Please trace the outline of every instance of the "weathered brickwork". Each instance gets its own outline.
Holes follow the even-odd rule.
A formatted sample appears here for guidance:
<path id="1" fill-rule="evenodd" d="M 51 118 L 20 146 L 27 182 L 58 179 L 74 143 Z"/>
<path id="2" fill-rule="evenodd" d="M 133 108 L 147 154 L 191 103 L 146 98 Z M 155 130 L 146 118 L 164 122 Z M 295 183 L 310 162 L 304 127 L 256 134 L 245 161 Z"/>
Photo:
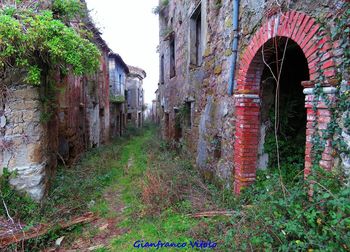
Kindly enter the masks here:
<path id="1" fill-rule="evenodd" d="M 91 147 L 97 147 L 109 141 L 109 130 L 110 126 L 109 109 L 109 80 L 108 55 L 110 50 L 100 36 L 95 30 L 95 40 L 101 52 L 100 63 L 100 68 L 96 74 L 90 76 L 78 77 L 69 74 L 63 78 L 59 78 L 58 87 L 63 91 L 58 93 L 58 102 L 59 106 L 58 111 L 58 146 L 60 158 L 65 160 L 65 164 L 70 164 L 75 162 L 82 152 Z"/>
<path id="2" fill-rule="evenodd" d="M 240 1 L 238 60 L 235 73 L 235 87 L 233 96 L 227 95 L 232 51 L 231 46 L 233 38 L 232 21 L 232 1 L 189 0 L 185 1 L 171 1 L 165 6 L 160 3 L 160 68 L 159 97 L 161 107 L 163 136 L 169 140 L 181 139 L 190 150 L 194 159 L 205 177 L 215 178 L 227 185 L 231 185 L 238 194 L 242 187 L 251 184 L 255 179 L 257 169 L 263 161 L 261 157 L 264 153 L 261 149 L 264 144 L 267 125 L 262 122 L 262 108 L 269 98 L 263 96 L 262 83 L 270 80 L 261 78 L 266 75 L 265 62 L 275 56 L 272 47 L 299 50 L 301 61 L 305 61 L 308 77 L 302 76 L 298 81 L 299 89 L 304 87 L 306 115 L 305 175 L 309 174 L 312 164 L 312 142 L 311 137 L 314 132 L 326 128 L 331 118 L 329 104 L 314 100 L 314 84 L 321 84 L 324 92 L 329 99 L 335 102 L 337 97 L 335 85 L 348 85 L 347 81 L 340 81 L 336 74 L 345 72 L 341 69 L 344 41 L 332 41 L 331 32 L 335 25 L 334 19 L 345 1 L 279 1 L 280 5 L 275 1 Z M 330 139 L 322 156 L 320 165 L 329 171 L 338 162 L 331 145 Z M 182 106 L 191 103 L 190 110 L 192 124 L 176 123 L 176 116 L 181 114 Z M 191 47 L 201 45 L 200 64 L 193 65 L 191 59 L 193 54 Z M 171 76 L 172 58 L 172 44 L 175 44 L 175 76 Z M 194 15 L 200 11 L 200 25 L 194 21 Z M 348 155 L 342 154 L 343 166 L 345 166 Z M 199 30 L 199 40 L 192 35 Z M 315 118 L 319 120 L 315 127 Z M 300 67 L 291 65 L 286 67 Z"/>

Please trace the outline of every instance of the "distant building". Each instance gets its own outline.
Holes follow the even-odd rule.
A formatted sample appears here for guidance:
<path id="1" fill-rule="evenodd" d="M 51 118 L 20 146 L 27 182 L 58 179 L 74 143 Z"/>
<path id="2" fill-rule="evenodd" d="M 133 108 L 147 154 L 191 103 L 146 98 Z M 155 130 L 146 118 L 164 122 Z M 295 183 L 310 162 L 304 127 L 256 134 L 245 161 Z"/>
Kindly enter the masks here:
<path id="1" fill-rule="evenodd" d="M 121 56 L 115 53 L 109 53 L 109 71 L 110 79 L 109 83 L 110 91 L 110 132 L 112 137 L 120 136 L 122 135 L 126 125 L 126 115 L 127 111 L 126 100 L 126 82 L 127 74 L 129 74 L 129 69 L 121 57 Z"/>
<path id="2" fill-rule="evenodd" d="M 160 122 L 160 113 L 159 109 L 160 109 L 159 89 L 155 90 L 156 98 L 155 100 L 152 100 L 151 114 L 152 118 L 151 118 L 154 123 L 159 124 Z"/>
<path id="3" fill-rule="evenodd" d="M 144 99 L 143 80 L 146 76 L 146 72 L 140 68 L 129 66 L 129 73 L 127 77 L 126 85 L 127 89 L 127 99 L 128 111 L 127 118 L 128 122 L 137 127 L 142 127 L 144 120 Z"/>

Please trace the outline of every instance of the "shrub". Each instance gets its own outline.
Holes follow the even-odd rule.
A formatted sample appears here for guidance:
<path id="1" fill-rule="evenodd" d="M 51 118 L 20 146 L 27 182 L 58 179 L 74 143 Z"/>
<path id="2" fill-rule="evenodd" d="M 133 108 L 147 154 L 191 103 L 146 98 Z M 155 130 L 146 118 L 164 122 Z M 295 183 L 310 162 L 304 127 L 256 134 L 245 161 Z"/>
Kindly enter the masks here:
<path id="1" fill-rule="evenodd" d="M 235 250 L 256 250 L 303 251 L 309 250 L 332 251 L 347 251 L 350 247 L 350 188 L 343 187 L 337 175 L 318 170 L 317 175 L 317 180 L 312 176 L 305 182 L 300 178 L 285 185 L 283 190 L 278 173 L 259 172 L 257 183 L 246 189 L 241 196 L 241 206 L 231 220 L 232 225 L 226 235 L 226 241 L 229 247 L 232 243 Z M 318 181 L 313 183 L 313 197 L 311 201 L 308 195 L 308 186 L 312 181 Z"/>

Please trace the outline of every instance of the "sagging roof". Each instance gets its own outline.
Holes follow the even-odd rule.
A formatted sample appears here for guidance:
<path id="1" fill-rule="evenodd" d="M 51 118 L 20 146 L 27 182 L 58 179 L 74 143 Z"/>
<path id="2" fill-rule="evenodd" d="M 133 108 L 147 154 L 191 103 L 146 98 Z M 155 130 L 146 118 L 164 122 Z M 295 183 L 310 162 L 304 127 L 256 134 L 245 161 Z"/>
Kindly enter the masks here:
<path id="1" fill-rule="evenodd" d="M 113 53 L 115 52 L 110 51 L 109 56 L 109 58 L 113 58 L 122 65 L 122 66 L 127 74 L 131 73 L 130 72 L 128 65 L 124 62 L 122 58 L 118 53 Z"/>
<path id="2" fill-rule="evenodd" d="M 147 76 L 145 70 L 141 69 L 141 68 L 128 65 L 128 67 L 130 71 L 130 75 L 134 75 L 140 78 L 141 79 L 147 78 L 145 77 Z"/>
<path id="3" fill-rule="evenodd" d="M 86 15 L 84 19 L 82 20 L 85 25 L 86 29 L 87 29 L 92 32 L 94 36 L 94 40 L 95 44 L 99 46 L 100 48 L 108 53 L 111 51 L 111 50 L 104 39 L 101 37 L 102 33 L 100 31 L 96 26 L 94 23 L 92 18 L 89 13 L 86 1 L 85 0 L 81 0 L 79 1 L 83 4 L 84 10 L 86 13 Z"/>
<path id="4" fill-rule="evenodd" d="M 101 37 L 102 33 L 99 30 L 91 20 L 90 18 L 89 18 L 86 23 L 86 28 L 93 33 L 95 42 L 101 49 L 107 51 L 105 52 L 110 52 L 111 50 L 104 39 Z"/>

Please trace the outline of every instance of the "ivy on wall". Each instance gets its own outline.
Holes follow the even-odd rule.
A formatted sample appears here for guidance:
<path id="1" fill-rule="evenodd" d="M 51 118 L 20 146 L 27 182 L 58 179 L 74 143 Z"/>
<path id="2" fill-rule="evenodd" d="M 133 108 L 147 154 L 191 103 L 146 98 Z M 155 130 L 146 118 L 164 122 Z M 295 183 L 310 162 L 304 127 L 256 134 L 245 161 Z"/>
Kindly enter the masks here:
<path id="1" fill-rule="evenodd" d="M 348 82 L 350 62 L 350 51 L 349 46 L 350 28 L 348 20 L 350 19 L 350 3 L 346 2 L 333 21 L 333 25 L 330 32 L 331 38 L 338 46 L 337 50 L 342 50 L 341 62 L 337 67 L 337 93 L 336 100 L 331 100 L 328 95 L 324 93 L 322 86 L 325 80 L 322 72 L 320 75 L 314 89 L 314 95 L 313 110 L 316 112 L 318 101 L 323 101 L 330 109 L 332 118 L 328 124 L 326 129 L 315 131 L 312 137 L 313 149 L 313 156 L 314 160 L 313 169 L 317 170 L 320 161 L 326 145 L 327 140 L 332 139 L 332 146 L 337 154 L 345 153 L 349 154 L 349 149 L 342 136 L 342 132 L 346 132 L 349 133 L 350 127 L 350 117 L 349 113 L 350 109 L 350 87 Z M 313 126 L 316 128 L 320 117 L 316 114 L 316 118 Z"/>
<path id="2" fill-rule="evenodd" d="M 54 0 L 49 8 L 44 8 L 36 1 L 17 1 L 17 5 L 9 4 L 5 5 L 0 11 L 0 76 L 3 80 L 15 69 L 26 70 L 25 79 L 26 84 L 39 85 L 43 76 L 43 72 L 49 68 L 54 69 L 58 69 L 64 72 L 70 70 L 77 75 L 92 73 L 98 68 L 99 63 L 98 59 L 100 54 L 98 49 L 88 38 L 92 36 L 83 27 L 78 25 L 73 29 L 69 24 L 70 21 L 83 14 L 83 6 L 79 0 Z"/>

